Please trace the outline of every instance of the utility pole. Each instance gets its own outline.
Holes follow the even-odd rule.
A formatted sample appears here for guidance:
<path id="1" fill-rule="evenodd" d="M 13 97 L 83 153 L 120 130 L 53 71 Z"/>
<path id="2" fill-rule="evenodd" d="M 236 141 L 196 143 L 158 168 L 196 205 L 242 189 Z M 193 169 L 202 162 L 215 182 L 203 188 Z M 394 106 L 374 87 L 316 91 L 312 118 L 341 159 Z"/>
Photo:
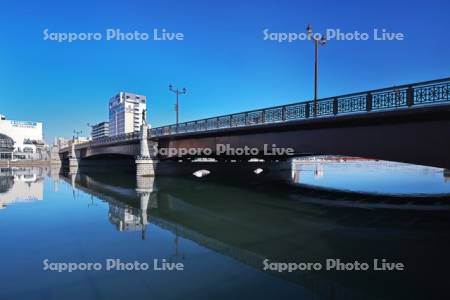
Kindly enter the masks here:
<path id="1" fill-rule="evenodd" d="M 179 89 L 174 87 L 173 85 L 169 85 L 169 90 L 175 93 L 176 95 L 176 102 L 175 106 L 176 116 L 176 122 L 177 126 L 179 122 L 179 95 L 186 94 L 186 88 L 184 88 L 180 90 Z"/>

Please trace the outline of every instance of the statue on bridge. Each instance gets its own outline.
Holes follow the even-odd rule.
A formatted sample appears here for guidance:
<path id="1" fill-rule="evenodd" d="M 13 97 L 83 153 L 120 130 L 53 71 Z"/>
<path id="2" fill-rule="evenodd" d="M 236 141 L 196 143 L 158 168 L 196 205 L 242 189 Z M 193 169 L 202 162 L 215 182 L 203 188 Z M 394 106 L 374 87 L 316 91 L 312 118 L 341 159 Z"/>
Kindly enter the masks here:
<path id="1" fill-rule="evenodd" d="M 146 110 L 145 108 L 142 112 L 142 125 L 148 125 L 147 121 L 146 120 Z"/>
<path id="2" fill-rule="evenodd" d="M 148 144 L 148 124 L 146 120 L 146 108 L 142 112 L 142 124 L 140 130 L 140 149 L 139 153 L 136 158 L 137 168 L 137 175 L 154 175 L 153 165 L 153 161 L 151 158 L 149 149 Z"/>

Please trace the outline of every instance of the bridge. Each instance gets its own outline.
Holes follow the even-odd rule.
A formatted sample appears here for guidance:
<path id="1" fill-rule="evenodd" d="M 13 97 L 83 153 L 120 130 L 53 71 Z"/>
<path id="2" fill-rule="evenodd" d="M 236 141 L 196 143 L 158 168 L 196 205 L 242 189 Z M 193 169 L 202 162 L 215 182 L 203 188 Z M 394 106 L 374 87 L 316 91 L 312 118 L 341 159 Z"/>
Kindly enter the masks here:
<path id="1" fill-rule="evenodd" d="M 158 161 L 167 160 L 180 160 L 187 161 L 197 158 L 208 157 L 224 162 L 238 160 L 247 161 L 251 158 L 261 158 L 274 161 L 286 159 L 290 156 L 319 155 L 341 155 L 362 157 L 432 166 L 450 169 L 450 78 L 439 79 L 349 94 L 321 99 L 316 102 L 308 101 L 209 118 L 149 129 L 144 123 L 139 132 L 101 139 L 79 144 L 72 143 L 69 147 L 57 150 L 57 155 L 52 156 L 76 168 L 82 160 L 94 160 L 102 157 L 115 156 L 136 157 L 137 175 L 155 175 L 155 168 Z M 257 154 L 233 155 L 219 151 L 219 145 L 227 145 L 232 149 L 257 148 Z M 276 148 L 293 150 L 290 154 L 274 155 L 265 151 L 274 144 Z M 195 153 L 184 153 L 182 149 L 201 149 Z M 162 149 L 177 149 L 176 153 L 159 151 Z M 202 149 L 212 149 L 209 152 Z"/>

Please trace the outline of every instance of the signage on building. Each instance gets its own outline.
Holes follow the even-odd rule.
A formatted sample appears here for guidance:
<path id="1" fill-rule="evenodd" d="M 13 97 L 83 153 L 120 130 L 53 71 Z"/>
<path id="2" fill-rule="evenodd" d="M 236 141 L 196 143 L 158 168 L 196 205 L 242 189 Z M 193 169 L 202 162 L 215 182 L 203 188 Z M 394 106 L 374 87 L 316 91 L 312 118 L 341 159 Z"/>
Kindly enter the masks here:
<path id="1" fill-rule="evenodd" d="M 27 128 L 34 128 L 38 125 L 37 124 L 36 122 L 28 121 L 11 121 L 11 125 L 14 127 Z"/>

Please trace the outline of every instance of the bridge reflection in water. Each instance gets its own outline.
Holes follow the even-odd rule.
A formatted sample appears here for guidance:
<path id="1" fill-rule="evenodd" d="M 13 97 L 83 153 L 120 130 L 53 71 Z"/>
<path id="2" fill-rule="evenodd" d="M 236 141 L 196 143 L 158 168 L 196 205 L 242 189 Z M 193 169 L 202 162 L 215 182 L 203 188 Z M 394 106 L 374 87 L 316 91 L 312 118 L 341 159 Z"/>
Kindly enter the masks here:
<path id="1" fill-rule="evenodd" d="M 313 157 L 309 158 L 298 159 L 294 162 L 292 168 L 292 178 L 294 183 L 318 188 L 340 190 L 370 194 L 380 194 L 398 196 L 433 197 L 450 195 L 449 174 L 447 170 L 438 168 L 384 161 L 380 161 L 350 157 Z"/>
<path id="2" fill-rule="evenodd" d="M 108 219 L 121 231 L 141 231 L 142 238 L 152 234 L 152 224 L 174 232 L 176 253 L 189 260 L 189 253 L 178 247 L 180 238 L 189 240 L 262 271 L 264 259 L 279 262 L 324 262 L 328 258 L 338 258 L 345 262 L 358 261 L 370 262 L 375 258 L 385 258 L 393 262 L 401 262 L 407 267 L 405 272 L 340 272 L 334 271 L 279 273 L 270 273 L 275 276 L 300 285 L 309 290 L 312 299 L 396 299 L 400 298 L 427 299 L 446 293 L 447 256 L 450 249 L 450 220 L 445 204 L 442 210 L 434 210 L 384 209 L 383 205 L 373 206 L 369 209 L 355 208 L 352 204 L 345 206 L 325 205 L 334 201 L 349 200 L 348 196 L 315 193 L 303 194 L 288 188 L 271 187 L 248 181 L 245 186 L 216 181 L 207 177 L 203 179 L 166 177 L 146 177 L 135 180 L 134 174 L 110 175 L 100 172 L 65 174 L 61 178 L 76 188 L 109 203 Z"/>

